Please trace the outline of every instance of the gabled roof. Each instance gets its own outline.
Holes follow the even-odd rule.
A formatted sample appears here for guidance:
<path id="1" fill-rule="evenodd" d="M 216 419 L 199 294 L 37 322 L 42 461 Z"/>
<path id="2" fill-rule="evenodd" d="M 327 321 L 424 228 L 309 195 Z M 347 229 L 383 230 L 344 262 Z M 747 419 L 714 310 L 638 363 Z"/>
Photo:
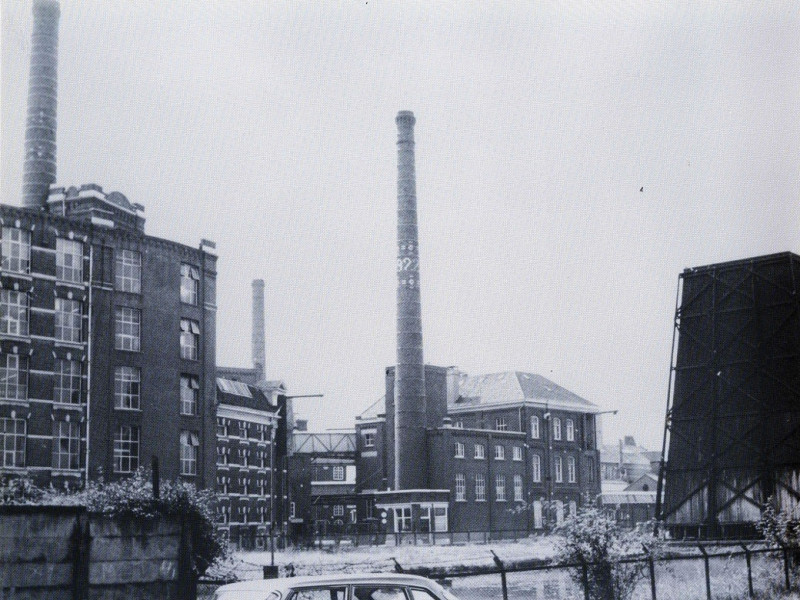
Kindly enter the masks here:
<path id="1" fill-rule="evenodd" d="M 219 377 L 216 379 L 217 391 L 217 400 L 219 404 L 224 404 L 236 406 L 273 413 L 277 410 L 277 406 L 270 403 L 269 399 L 262 389 L 251 384 Z"/>
<path id="2" fill-rule="evenodd" d="M 596 412 L 600 409 L 592 403 L 540 375 L 515 371 L 509 371 L 492 374 L 469 376 L 461 373 L 459 384 L 459 398 L 448 408 L 457 409 L 469 407 L 484 407 L 490 405 L 530 402 L 550 405 L 554 408 L 563 408 L 585 412 Z"/>

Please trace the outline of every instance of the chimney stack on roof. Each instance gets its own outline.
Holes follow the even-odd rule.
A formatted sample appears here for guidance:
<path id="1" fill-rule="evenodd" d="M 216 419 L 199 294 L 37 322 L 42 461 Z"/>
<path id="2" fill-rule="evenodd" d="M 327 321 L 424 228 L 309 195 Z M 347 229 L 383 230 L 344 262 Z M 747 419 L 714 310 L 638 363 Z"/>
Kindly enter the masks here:
<path id="1" fill-rule="evenodd" d="M 28 101 L 28 111 L 26 124 L 22 203 L 23 207 L 32 208 L 42 208 L 46 206 L 50 185 L 56 181 L 56 128 L 57 92 L 58 28 L 60 13 L 60 8 L 57 0 L 33 0 L 33 24 Z"/>
<path id="2" fill-rule="evenodd" d="M 257 374 L 256 378 L 259 383 L 265 379 L 265 316 L 264 293 L 265 285 L 263 279 L 257 279 L 252 281 L 252 356 L 253 366 Z"/>

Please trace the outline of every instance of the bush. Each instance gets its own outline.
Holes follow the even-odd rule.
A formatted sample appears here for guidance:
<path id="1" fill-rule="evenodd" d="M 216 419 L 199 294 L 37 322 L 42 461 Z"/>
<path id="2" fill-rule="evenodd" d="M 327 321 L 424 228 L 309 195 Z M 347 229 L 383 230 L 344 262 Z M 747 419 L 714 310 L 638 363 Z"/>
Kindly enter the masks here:
<path id="1" fill-rule="evenodd" d="M 210 490 L 197 490 L 194 485 L 183 481 L 161 481 L 160 486 L 160 498 L 154 498 L 152 483 L 147 471 L 140 469 L 131 476 L 117 482 L 90 482 L 84 489 L 76 491 L 40 490 L 27 478 L 16 478 L 5 481 L 1 489 L 0 504 L 85 505 L 88 511 L 100 513 L 122 521 L 135 519 L 144 520 L 153 519 L 159 516 L 182 517 L 190 523 L 193 564 L 196 573 L 201 576 L 215 561 L 223 559 L 227 554 L 227 543 L 216 531 L 214 505 L 216 501 L 216 495 Z"/>
<path id="2" fill-rule="evenodd" d="M 557 545 L 558 558 L 560 562 L 586 564 L 587 580 L 589 596 L 592 600 L 626 600 L 630 598 L 638 582 L 645 577 L 646 562 L 621 563 L 620 558 L 641 556 L 644 551 L 656 554 L 661 544 L 647 529 L 646 523 L 638 530 L 622 531 L 615 520 L 596 508 L 580 509 L 577 514 L 569 517 L 555 532 L 562 536 Z M 583 568 L 578 568 L 570 574 L 578 585 L 583 586 Z"/>
<path id="3" fill-rule="evenodd" d="M 796 548 L 800 547 L 800 521 L 796 509 L 790 513 L 785 510 L 777 511 L 775 499 L 770 497 L 763 509 L 760 521 L 756 524 L 756 528 L 764 537 L 766 542 L 772 546 L 791 547 Z"/>

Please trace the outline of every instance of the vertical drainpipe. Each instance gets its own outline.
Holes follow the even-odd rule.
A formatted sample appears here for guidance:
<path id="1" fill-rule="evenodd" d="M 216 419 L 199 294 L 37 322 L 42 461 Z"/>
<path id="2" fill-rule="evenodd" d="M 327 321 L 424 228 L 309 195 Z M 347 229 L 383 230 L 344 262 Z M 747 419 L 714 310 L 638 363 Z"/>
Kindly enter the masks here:
<path id="1" fill-rule="evenodd" d="M 202 353 L 200 357 L 201 384 L 201 388 L 203 399 L 203 410 L 200 411 L 201 425 L 201 435 L 199 436 L 202 441 L 198 450 L 198 462 L 202 467 L 202 471 L 199 475 L 199 479 L 200 483 L 199 488 L 205 488 L 206 462 L 205 447 L 208 442 L 206 438 L 206 413 L 209 408 L 207 400 L 206 371 L 206 346 L 208 343 L 208 331 L 205 300 L 205 285 L 206 255 L 202 241 L 199 247 L 201 257 L 199 302 L 201 311 L 203 325 L 201 332 L 203 342 L 198 350 Z"/>
<path id="2" fill-rule="evenodd" d="M 90 450 L 91 428 L 91 383 L 92 347 L 93 343 L 92 339 L 93 305 L 93 287 L 92 283 L 93 271 L 93 245 L 89 243 L 88 303 L 87 349 L 87 366 L 86 375 L 87 379 L 86 392 L 86 445 L 85 468 L 85 485 L 88 485 L 90 477 Z"/>

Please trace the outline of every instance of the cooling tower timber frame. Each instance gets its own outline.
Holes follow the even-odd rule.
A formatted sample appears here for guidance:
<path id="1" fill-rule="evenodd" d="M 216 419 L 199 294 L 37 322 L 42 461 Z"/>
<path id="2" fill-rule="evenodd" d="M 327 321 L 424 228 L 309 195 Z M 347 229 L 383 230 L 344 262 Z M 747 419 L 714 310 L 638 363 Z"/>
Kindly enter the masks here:
<path id="1" fill-rule="evenodd" d="M 714 538 L 754 534 L 752 523 L 759 519 L 763 505 L 771 496 L 779 508 L 791 510 L 800 503 L 800 290 L 798 284 L 800 257 L 789 252 L 685 270 L 679 277 L 679 300 L 675 320 L 677 347 L 671 371 L 671 397 L 665 421 L 665 447 L 669 438 L 669 454 L 660 471 L 657 514 L 673 534 Z"/>

